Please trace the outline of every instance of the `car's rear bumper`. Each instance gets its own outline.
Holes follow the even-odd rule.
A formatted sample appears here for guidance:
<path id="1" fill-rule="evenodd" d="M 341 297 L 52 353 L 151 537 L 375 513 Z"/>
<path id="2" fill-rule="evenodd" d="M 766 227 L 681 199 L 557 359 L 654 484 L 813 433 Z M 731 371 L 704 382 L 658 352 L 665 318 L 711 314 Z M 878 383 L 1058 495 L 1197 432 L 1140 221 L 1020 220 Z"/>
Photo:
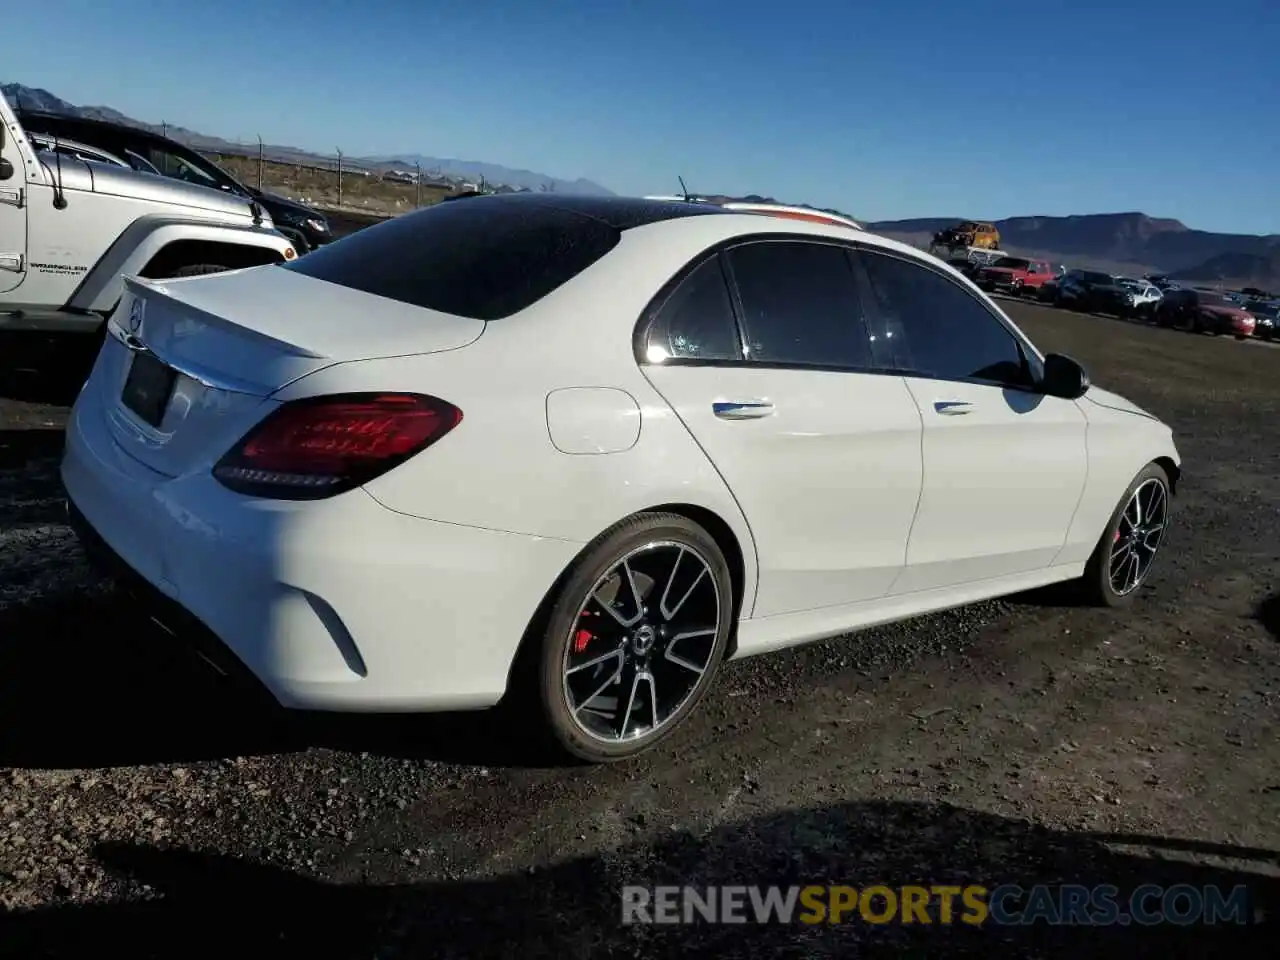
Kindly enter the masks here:
<path id="1" fill-rule="evenodd" d="M 233 674 L 249 672 L 282 706 L 315 710 L 398 711 L 469 709 L 491 705 L 501 699 L 521 637 L 551 585 L 581 548 L 580 544 L 408 517 L 386 509 L 361 489 L 313 504 L 256 500 L 227 492 L 206 472 L 170 479 L 152 471 L 127 455 L 111 437 L 99 407 L 78 401 L 68 425 L 62 473 L 75 526 L 89 549 L 122 578 L 160 625 L 195 642 L 206 658 Z"/>
<path id="2" fill-rule="evenodd" d="M 234 682 L 240 690 L 256 699 L 278 703 L 273 695 L 231 650 L 211 631 L 187 610 L 162 592 L 134 570 L 97 532 L 74 503 L 68 500 L 67 508 L 68 522 L 95 568 L 112 578 L 131 604 L 138 619 L 158 626 L 163 632 L 188 645 L 194 653 L 220 674 Z"/>

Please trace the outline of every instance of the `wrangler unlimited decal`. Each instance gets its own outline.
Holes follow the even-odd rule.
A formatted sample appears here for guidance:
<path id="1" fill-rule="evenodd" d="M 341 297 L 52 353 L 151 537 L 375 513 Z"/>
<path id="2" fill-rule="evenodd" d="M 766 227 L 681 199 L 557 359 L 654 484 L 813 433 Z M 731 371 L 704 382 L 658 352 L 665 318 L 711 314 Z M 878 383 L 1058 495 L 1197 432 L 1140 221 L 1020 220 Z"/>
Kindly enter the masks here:
<path id="1" fill-rule="evenodd" d="M 55 264 L 32 262 L 28 265 L 31 270 L 46 273 L 61 275 L 73 275 L 87 272 L 88 267 L 80 265 Z"/>

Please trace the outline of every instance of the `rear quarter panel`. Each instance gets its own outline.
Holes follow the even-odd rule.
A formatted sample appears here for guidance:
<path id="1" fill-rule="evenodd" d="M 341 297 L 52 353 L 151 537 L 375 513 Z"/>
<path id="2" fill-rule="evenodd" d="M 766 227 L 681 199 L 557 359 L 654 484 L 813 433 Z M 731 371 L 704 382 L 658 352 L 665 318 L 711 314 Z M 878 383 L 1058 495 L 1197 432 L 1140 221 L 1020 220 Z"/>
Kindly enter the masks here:
<path id="1" fill-rule="evenodd" d="M 403 390 L 427 393 L 451 402 L 463 411 L 463 422 L 434 446 L 364 488 L 387 508 L 412 516 L 585 544 L 623 518 L 660 505 L 685 504 L 709 510 L 722 519 L 737 538 L 744 560 L 747 609 L 755 592 L 755 555 L 749 526 L 727 486 L 674 412 L 641 374 L 633 353 L 633 333 L 638 317 L 661 284 L 723 231 L 723 227 L 691 230 L 640 228 L 626 233 L 618 250 L 521 315 L 488 323 L 480 339 L 462 349 L 444 353 L 342 363 L 303 377 L 274 396 L 281 401 L 330 392 Z M 630 395 L 635 405 L 619 404 L 620 416 L 639 408 L 639 436 L 632 445 L 618 443 L 597 454 L 558 450 L 548 427 L 548 398 L 567 388 L 606 388 Z M 633 423 L 617 432 L 631 434 Z"/>

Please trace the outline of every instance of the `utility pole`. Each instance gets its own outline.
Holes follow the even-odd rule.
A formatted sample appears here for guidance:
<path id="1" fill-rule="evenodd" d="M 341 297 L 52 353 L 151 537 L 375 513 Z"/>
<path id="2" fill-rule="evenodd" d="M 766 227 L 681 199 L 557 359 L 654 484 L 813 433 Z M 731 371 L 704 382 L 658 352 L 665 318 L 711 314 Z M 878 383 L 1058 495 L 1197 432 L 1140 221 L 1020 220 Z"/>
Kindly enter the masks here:
<path id="1" fill-rule="evenodd" d="M 259 134 L 257 138 L 258 146 L 258 169 L 257 186 L 260 191 L 263 189 L 264 177 L 264 147 L 262 139 Z"/>
<path id="2" fill-rule="evenodd" d="M 337 154 L 338 195 L 338 206 L 342 208 L 343 202 L 343 155 L 340 148 L 336 148 Z"/>

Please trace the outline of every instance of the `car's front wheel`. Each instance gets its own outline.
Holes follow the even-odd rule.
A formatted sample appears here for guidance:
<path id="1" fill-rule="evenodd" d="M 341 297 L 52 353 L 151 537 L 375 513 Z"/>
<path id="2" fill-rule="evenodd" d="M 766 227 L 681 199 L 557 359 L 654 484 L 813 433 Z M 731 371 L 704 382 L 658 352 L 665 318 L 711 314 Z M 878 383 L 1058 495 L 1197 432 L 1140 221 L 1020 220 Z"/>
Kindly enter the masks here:
<path id="1" fill-rule="evenodd" d="M 627 519 L 600 536 L 568 574 L 548 618 L 537 664 L 536 686 L 543 719 L 556 747 L 579 761 L 598 762 L 621 760 L 646 751 L 668 736 L 692 712 L 709 689 L 726 648 L 734 617 L 733 583 L 728 564 L 717 542 L 699 525 L 677 514 L 647 513 Z"/>
<path id="2" fill-rule="evenodd" d="M 1098 606 L 1118 607 L 1128 603 L 1148 578 L 1159 550 L 1164 542 L 1171 513 L 1170 482 L 1167 472 L 1158 463 L 1149 463 L 1133 480 L 1121 498 L 1087 565 L 1081 583 L 1087 600 Z"/>

